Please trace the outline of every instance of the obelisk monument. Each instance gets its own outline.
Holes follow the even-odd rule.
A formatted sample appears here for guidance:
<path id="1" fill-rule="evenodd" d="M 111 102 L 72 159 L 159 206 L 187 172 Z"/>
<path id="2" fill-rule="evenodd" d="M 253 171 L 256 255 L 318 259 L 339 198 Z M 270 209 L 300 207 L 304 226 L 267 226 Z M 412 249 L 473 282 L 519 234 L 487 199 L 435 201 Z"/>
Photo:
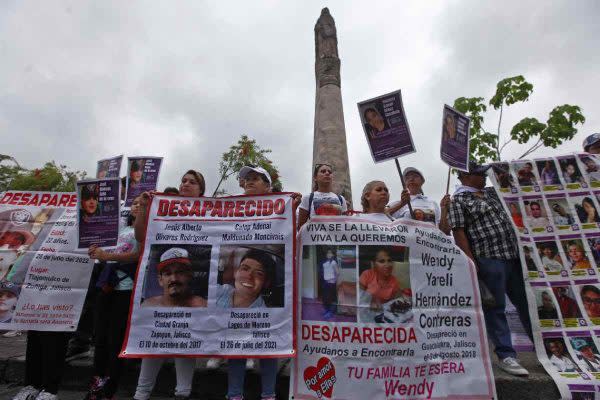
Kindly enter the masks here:
<path id="1" fill-rule="evenodd" d="M 333 166 L 335 177 L 333 189 L 336 193 L 343 195 L 347 200 L 352 201 L 351 185 L 342 102 L 340 82 L 340 62 L 337 46 L 337 34 L 334 20 L 329 12 L 328 8 L 324 8 L 315 26 L 315 45 L 316 57 L 315 64 L 316 86 L 316 99 L 314 129 L 313 156 L 313 167 L 318 163 L 327 163 Z"/>

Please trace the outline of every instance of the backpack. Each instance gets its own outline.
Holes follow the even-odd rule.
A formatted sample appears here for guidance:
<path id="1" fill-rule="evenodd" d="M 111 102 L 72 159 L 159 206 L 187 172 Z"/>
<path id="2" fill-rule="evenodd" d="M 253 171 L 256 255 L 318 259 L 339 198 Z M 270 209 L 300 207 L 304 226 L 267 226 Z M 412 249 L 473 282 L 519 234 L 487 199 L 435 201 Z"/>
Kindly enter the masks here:
<path id="1" fill-rule="evenodd" d="M 308 212 L 308 219 L 310 219 L 311 212 L 312 208 L 312 205 L 314 197 L 314 192 L 311 192 L 309 197 Z M 340 204 L 341 207 L 344 204 L 342 196 L 338 194 L 335 195 L 338 197 Z"/>

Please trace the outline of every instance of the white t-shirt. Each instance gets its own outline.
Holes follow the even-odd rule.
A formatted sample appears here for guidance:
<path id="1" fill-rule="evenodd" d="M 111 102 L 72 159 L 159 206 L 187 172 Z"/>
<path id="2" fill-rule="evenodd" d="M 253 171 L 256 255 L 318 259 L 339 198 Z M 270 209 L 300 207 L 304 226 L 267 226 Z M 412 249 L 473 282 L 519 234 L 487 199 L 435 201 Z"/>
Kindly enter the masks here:
<path id="1" fill-rule="evenodd" d="M 391 219 L 387 214 L 383 213 L 364 213 L 359 215 L 360 217 L 373 220 L 373 221 L 378 222 L 389 223 L 393 221 L 393 216 Z"/>
<path id="2" fill-rule="evenodd" d="M 309 204 L 310 194 L 304 195 L 299 208 L 309 212 L 310 217 L 322 215 L 340 215 L 347 211 L 347 203 L 343 196 L 339 196 L 332 192 L 324 192 L 314 191 L 313 199 L 310 212 L 309 209 Z M 340 205 L 340 197 L 342 201 Z"/>
<path id="3" fill-rule="evenodd" d="M 337 262 L 334 260 L 328 260 L 324 262 L 323 261 L 322 267 L 323 265 L 323 279 L 328 282 L 335 282 L 337 277 L 336 278 L 335 267 L 337 267 Z"/>
<path id="4" fill-rule="evenodd" d="M 440 217 L 441 214 L 439 206 L 436 201 L 430 200 L 425 194 L 419 194 L 415 195 L 411 195 L 411 205 L 415 215 L 415 219 L 439 225 Z M 395 218 L 410 218 L 410 212 L 407 204 L 393 214 L 391 215 Z M 400 203 L 399 202 L 395 202 L 389 205 L 391 207 Z"/>

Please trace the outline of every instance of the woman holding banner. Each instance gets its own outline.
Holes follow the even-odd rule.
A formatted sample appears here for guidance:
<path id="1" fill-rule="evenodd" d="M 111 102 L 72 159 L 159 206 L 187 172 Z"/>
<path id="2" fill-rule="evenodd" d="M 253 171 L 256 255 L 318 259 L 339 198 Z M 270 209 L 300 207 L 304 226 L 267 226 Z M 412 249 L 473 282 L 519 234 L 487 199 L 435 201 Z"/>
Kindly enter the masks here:
<path id="1" fill-rule="evenodd" d="M 450 195 L 446 194 L 441 201 L 441 209 L 435 201 L 428 198 L 423 192 L 422 187 L 425 181 L 423 174 L 417 169 L 412 167 L 404 168 L 403 175 L 407 189 L 402 192 L 401 200 L 391 204 L 387 211 L 391 215 L 395 218 L 410 218 L 410 212 L 408 206 L 409 199 L 414 212 L 414 218 L 420 220 L 433 223 L 443 232 L 447 235 L 451 234 L 447 219 L 448 209 L 451 200 Z"/>
<path id="2" fill-rule="evenodd" d="M 134 399 L 139 400 L 145 400 L 149 399 L 159 372 L 165 359 L 163 358 L 143 358 Z M 175 398 L 189 398 L 191 391 L 195 362 L 195 358 L 175 358 L 176 381 Z M 205 189 L 205 181 L 202 174 L 194 170 L 189 170 L 182 176 L 179 188 L 179 194 L 186 197 L 200 197 L 204 195 Z M 153 193 L 145 192 L 140 196 L 140 208 L 138 212 L 138 216 L 135 221 L 135 236 L 138 242 L 143 243 L 145 239 L 145 231 L 147 220 L 147 207 L 149 207 Z"/>
<path id="3" fill-rule="evenodd" d="M 121 229 L 116 248 L 112 251 L 106 251 L 96 246 L 91 246 L 88 251 L 90 258 L 100 261 L 103 267 L 96 285 L 100 289 L 96 299 L 95 316 L 95 331 L 94 374 L 85 400 L 111 399 L 117 391 L 124 360 L 119 358 L 122 343 L 124 339 L 129 311 L 130 299 L 133 288 L 136 268 L 139 255 L 139 247 L 134 235 L 133 223 L 139 211 L 139 197 L 133 200 L 127 226 Z"/>

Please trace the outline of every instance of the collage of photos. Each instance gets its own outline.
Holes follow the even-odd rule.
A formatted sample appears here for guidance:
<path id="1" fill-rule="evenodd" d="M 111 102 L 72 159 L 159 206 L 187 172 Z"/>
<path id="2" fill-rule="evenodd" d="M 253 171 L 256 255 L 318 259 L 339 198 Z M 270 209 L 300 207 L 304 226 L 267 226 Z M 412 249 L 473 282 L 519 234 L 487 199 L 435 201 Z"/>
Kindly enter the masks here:
<path id="1" fill-rule="evenodd" d="M 600 325 L 600 286 L 597 281 L 575 281 L 575 285 L 567 285 L 563 282 L 550 286 L 538 285 L 534 286 L 535 297 L 538 316 L 542 327 L 548 328 L 571 325 L 575 327 L 582 326 L 596 326 Z"/>
<path id="2" fill-rule="evenodd" d="M 218 258 L 217 288 L 209 288 L 210 268 L 213 246 L 205 245 L 177 244 L 178 245 L 152 244 L 143 285 L 141 307 L 209 307 L 209 303 L 218 308 L 253 308 L 284 307 L 285 287 L 284 245 L 220 246 Z M 215 298 L 209 300 L 209 295 Z"/>
<path id="3" fill-rule="evenodd" d="M 407 323 L 413 320 L 408 248 L 401 246 L 378 246 L 374 245 L 354 246 L 338 246 L 314 245 L 303 247 L 302 282 L 302 319 L 316 321 L 374 323 Z"/>

